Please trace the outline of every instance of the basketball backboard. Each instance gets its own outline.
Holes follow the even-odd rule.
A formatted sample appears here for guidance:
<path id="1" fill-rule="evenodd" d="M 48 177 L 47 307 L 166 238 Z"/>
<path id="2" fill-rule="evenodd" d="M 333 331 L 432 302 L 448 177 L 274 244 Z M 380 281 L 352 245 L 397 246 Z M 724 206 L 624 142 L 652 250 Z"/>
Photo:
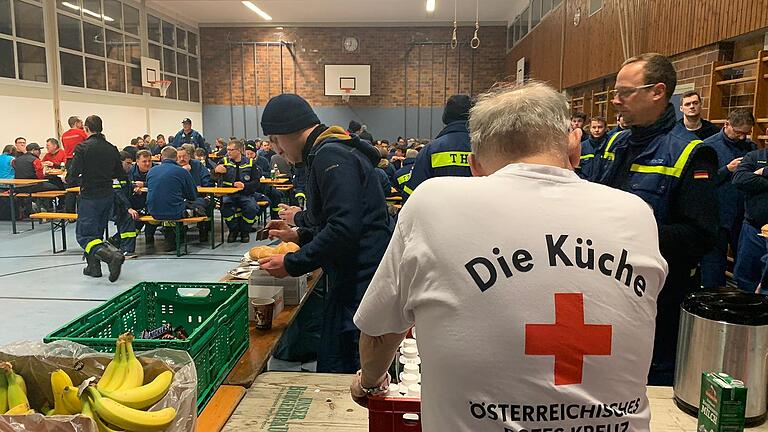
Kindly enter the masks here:
<path id="1" fill-rule="evenodd" d="M 160 61 L 152 58 L 141 56 L 142 78 L 142 87 L 152 87 L 151 82 L 158 81 L 163 79 L 161 76 Z"/>
<path id="2" fill-rule="evenodd" d="M 325 65 L 325 95 L 330 96 L 343 96 L 347 95 L 354 96 L 370 96 L 370 65 Z"/>

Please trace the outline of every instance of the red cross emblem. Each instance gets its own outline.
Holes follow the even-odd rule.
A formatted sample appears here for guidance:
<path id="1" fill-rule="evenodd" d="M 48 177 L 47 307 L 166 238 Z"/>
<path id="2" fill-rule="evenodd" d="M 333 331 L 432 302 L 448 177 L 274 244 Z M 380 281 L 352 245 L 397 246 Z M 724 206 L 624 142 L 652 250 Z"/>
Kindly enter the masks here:
<path id="1" fill-rule="evenodd" d="M 584 356 L 589 355 L 611 355 L 612 325 L 584 324 L 584 305 L 582 293 L 555 293 L 555 324 L 525 324 L 525 355 L 550 355 L 555 357 L 554 367 L 555 385 L 582 384 L 582 375 Z"/>

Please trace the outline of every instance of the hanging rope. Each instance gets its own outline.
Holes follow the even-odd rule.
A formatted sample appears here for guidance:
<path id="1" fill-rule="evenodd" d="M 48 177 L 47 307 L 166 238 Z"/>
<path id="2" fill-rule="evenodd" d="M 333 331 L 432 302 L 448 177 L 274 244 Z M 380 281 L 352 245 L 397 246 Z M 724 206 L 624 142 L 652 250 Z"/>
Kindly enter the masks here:
<path id="1" fill-rule="evenodd" d="M 454 18 L 453 25 L 454 25 L 451 42 L 451 48 L 454 49 L 458 46 L 457 29 L 457 4 L 458 0 L 454 0 Z"/>
<path id="2" fill-rule="evenodd" d="M 480 40 L 478 36 L 479 28 L 479 0 L 476 0 L 476 16 L 474 36 L 473 37 L 470 44 L 472 49 L 477 49 L 480 45 Z"/>

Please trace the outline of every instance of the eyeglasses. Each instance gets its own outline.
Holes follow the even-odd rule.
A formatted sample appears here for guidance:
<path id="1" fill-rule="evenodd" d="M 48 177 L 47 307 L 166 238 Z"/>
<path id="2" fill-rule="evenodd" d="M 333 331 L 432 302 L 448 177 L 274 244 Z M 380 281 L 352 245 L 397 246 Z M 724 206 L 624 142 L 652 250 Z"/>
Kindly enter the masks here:
<path id="1" fill-rule="evenodd" d="M 657 84 L 647 84 L 642 86 L 634 87 L 627 87 L 617 88 L 609 92 L 613 98 L 617 97 L 621 99 L 625 99 L 629 97 L 638 91 L 642 89 L 651 88 Z"/>

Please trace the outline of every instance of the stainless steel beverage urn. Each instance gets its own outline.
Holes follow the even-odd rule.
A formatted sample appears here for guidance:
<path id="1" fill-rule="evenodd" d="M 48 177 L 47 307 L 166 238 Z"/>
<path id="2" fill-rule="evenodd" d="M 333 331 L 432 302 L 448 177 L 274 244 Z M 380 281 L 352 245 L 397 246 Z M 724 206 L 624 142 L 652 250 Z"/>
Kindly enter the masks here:
<path id="1" fill-rule="evenodd" d="M 700 292 L 688 296 L 682 305 L 674 383 L 674 393 L 675 401 L 681 409 L 695 415 L 698 411 L 702 372 L 724 372 L 743 382 L 748 389 L 747 397 L 746 418 L 747 425 L 758 425 L 766 420 L 766 393 L 768 386 L 768 296 L 738 292 Z"/>

